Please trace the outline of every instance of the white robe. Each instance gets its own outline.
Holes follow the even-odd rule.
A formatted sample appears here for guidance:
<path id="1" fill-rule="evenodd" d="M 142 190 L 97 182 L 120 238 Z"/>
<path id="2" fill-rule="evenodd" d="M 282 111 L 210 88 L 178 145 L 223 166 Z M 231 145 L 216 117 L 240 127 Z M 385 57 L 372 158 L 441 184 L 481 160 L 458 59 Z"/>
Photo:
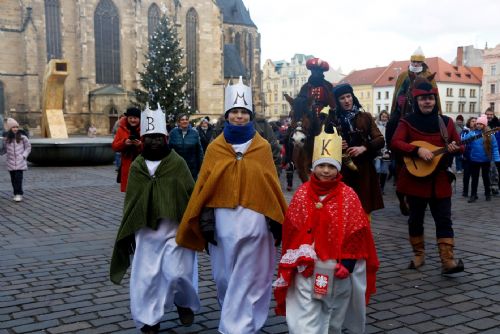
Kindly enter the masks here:
<path id="1" fill-rule="evenodd" d="M 243 207 L 239 206 L 235 209 L 221 208 L 215 208 L 216 234 L 217 247 L 209 243 L 212 272 L 217 288 L 218 301 L 221 306 L 221 317 L 218 330 L 224 334 L 250 334 L 257 333 L 264 324 L 268 315 L 272 292 L 272 282 L 275 265 L 275 253 L 274 240 L 264 215 Z M 232 145 L 236 152 L 245 152 L 251 141 L 240 145 Z"/>
<path id="2" fill-rule="evenodd" d="M 195 312 L 199 310 L 200 304 L 198 293 L 198 276 L 196 252 L 176 245 L 175 239 L 179 223 L 163 218 L 159 223 L 157 231 L 145 227 L 136 232 L 135 237 L 136 247 L 132 262 L 130 284 L 130 295 L 131 313 L 137 328 L 141 328 L 146 324 L 151 326 L 160 322 L 166 310 L 170 310 L 174 305 L 190 308 Z M 159 163 L 146 161 L 150 174 L 153 175 Z"/>
<path id="3" fill-rule="evenodd" d="M 365 330 L 366 314 L 365 295 L 366 287 L 366 261 L 361 259 L 356 262 L 353 272 L 345 279 L 334 278 L 332 284 L 333 291 L 332 295 L 321 299 L 315 299 L 312 297 L 313 291 L 313 276 L 306 278 L 300 274 L 296 274 L 292 284 L 288 290 L 286 300 L 286 311 L 287 315 L 286 319 L 290 334 L 341 334 L 343 327 L 347 328 L 350 333 L 362 334 Z"/>

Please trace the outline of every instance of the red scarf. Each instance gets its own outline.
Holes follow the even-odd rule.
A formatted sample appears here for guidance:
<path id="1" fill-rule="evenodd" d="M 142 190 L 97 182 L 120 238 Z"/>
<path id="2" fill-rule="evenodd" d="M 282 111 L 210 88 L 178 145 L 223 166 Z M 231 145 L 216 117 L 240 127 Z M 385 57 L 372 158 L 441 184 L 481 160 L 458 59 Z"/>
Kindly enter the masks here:
<path id="1" fill-rule="evenodd" d="M 312 191 L 318 196 L 323 196 L 328 194 L 334 190 L 335 190 L 339 183 L 342 179 L 342 175 L 339 173 L 335 179 L 328 181 L 322 181 L 318 179 L 314 173 L 311 173 L 310 184 Z"/>

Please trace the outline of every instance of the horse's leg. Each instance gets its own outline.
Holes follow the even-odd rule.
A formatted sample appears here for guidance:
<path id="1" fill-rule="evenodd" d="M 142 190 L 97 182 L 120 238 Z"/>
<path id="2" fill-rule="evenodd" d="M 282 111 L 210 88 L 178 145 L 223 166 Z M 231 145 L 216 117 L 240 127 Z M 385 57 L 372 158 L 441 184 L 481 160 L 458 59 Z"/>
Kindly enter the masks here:
<path id="1" fill-rule="evenodd" d="M 309 165 L 306 152 L 305 152 L 304 148 L 300 148 L 299 154 L 298 155 L 297 168 L 299 177 L 303 183 L 308 181 L 309 179 Z"/>

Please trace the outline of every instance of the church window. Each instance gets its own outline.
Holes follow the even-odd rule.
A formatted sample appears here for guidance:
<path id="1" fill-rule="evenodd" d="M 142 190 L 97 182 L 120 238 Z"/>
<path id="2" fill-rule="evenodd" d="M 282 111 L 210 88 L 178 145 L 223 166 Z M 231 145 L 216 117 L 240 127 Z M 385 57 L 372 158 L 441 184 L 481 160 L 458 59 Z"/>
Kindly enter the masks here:
<path id="1" fill-rule="evenodd" d="M 96 72 L 96 83 L 101 84 L 121 84 L 120 45 L 120 30 L 118 10 L 111 0 L 101 0 L 97 6 L 94 15 L 95 52 Z"/>
<path id="2" fill-rule="evenodd" d="M 54 59 L 58 59 L 62 58 L 61 38 L 60 21 L 60 7 L 59 0 L 45 0 L 45 13 L 46 35 L 47 61 Z"/>
<path id="3" fill-rule="evenodd" d="M 151 39 L 157 28 L 160 18 L 160 10 L 158 6 L 154 3 L 149 7 L 148 14 L 148 39 Z"/>
<path id="4" fill-rule="evenodd" d="M 189 95 L 188 99 L 192 110 L 194 111 L 198 109 L 197 92 L 198 70 L 197 72 L 198 52 L 198 39 L 197 35 L 198 27 L 198 14 L 194 8 L 190 8 L 187 13 L 186 20 L 186 61 L 187 73 L 189 73 L 189 77 L 186 88 Z"/>

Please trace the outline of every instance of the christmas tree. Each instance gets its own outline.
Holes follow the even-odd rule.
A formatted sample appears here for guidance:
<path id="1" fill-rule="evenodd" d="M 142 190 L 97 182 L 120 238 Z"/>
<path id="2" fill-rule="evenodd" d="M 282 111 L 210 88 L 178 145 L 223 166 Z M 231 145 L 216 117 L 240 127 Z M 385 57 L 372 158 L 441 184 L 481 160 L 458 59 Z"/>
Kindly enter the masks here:
<path id="1" fill-rule="evenodd" d="M 167 122 L 172 124 L 179 113 L 191 113 L 191 109 L 184 88 L 188 80 L 189 76 L 181 62 L 183 57 L 183 53 L 180 47 L 176 29 L 169 22 L 166 15 L 162 15 L 157 27 L 156 31 L 150 39 L 149 47 L 149 51 L 145 56 L 147 61 L 144 65 L 145 71 L 139 73 L 142 87 L 146 90 L 135 89 L 135 95 L 137 104 L 143 109 L 147 102 L 155 110 L 158 102 L 167 115 Z"/>

